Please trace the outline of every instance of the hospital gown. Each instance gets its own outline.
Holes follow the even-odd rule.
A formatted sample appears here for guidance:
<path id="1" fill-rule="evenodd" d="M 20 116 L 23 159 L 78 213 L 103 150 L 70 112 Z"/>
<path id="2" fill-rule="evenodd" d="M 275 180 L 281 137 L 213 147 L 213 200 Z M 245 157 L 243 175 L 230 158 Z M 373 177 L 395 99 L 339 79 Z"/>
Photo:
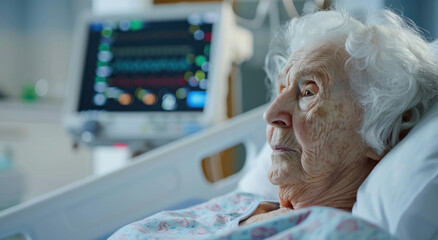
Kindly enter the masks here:
<path id="1" fill-rule="evenodd" d="M 261 202 L 268 201 L 262 197 L 247 193 L 234 192 L 227 195 L 215 198 L 209 201 L 186 209 L 175 211 L 164 211 L 139 221 L 130 224 L 120 229 L 108 239 L 113 240 L 150 239 L 393 239 L 395 238 L 379 228 L 344 211 L 326 207 L 312 207 L 298 210 L 264 221 L 239 227 L 239 222 L 250 216 Z"/>

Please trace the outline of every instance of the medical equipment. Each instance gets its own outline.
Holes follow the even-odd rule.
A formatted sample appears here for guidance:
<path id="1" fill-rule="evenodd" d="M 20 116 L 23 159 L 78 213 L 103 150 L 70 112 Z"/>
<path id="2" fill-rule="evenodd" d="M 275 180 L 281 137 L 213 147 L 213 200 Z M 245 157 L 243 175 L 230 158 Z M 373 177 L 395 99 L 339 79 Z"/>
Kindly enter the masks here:
<path id="1" fill-rule="evenodd" d="M 252 53 L 252 38 L 248 31 L 235 25 L 233 12 L 228 4 L 209 3 L 205 4 L 185 4 L 156 6 L 146 12 L 121 15 L 102 15 L 82 17 L 77 32 L 69 77 L 64 120 L 66 127 L 75 138 L 90 145 L 108 145 L 121 142 L 130 145 L 134 145 L 139 142 L 146 142 L 150 145 L 157 146 L 197 131 L 225 119 L 226 111 L 227 78 L 233 62 L 239 62 L 250 57 Z"/>
<path id="2" fill-rule="evenodd" d="M 239 179 L 253 166 L 258 152 L 265 142 L 265 124 L 262 118 L 265 106 L 258 108 L 198 133 L 162 146 L 140 156 L 124 168 L 100 177 L 93 176 L 45 195 L 41 197 L 7 209 L 0 213 L 0 239 L 11 236 L 24 236 L 28 239 L 105 239 L 120 227 L 164 209 L 174 209 L 186 207 L 209 199 L 236 189 Z M 243 143 L 246 150 L 246 160 L 243 170 L 229 177 L 214 183 L 210 183 L 205 179 L 201 165 L 201 160 L 206 157 L 238 144 Z"/>
<path id="3" fill-rule="evenodd" d="M 209 3 L 205 4 L 186 4 L 157 6 L 147 12 L 116 15 L 83 16 L 78 25 L 68 84 L 64 117 L 65 126 L 75 138 L 92 146 L 105 145 L 121 142 L 131 144 L 138 142 L 147 142 L 158 145 L 191 133 L 224 119 L 228 77 L 232 62 L 239 62 L 249 57 L 252 52 L 251 35 L 245 30 L 234 25 L 233 14 L 230 6 L 226 4 Z M 239 175 L 212 184 L 205 179 L 201 164 L 202 159 L 244 141 L 248 149 L 247 158 L 251 159 L 264 140 L 264 132 L 252 133 L 253 129 L 262 127 L 261 110 L 239 120 L 231 120 L 232 129 L 228 129 L 229 124 L 206 131 L 208 135 L 216 135 L 215 139 L 208 140 L 194 136 L 186 143 L 175 143 L 163 148 L 152 150 L 149 154 L 139 157 L 128 167 L 136 172 L 113 173 L 100 177 L 94 176 L 2 212 L 0 223 L 0 237 L 27 237 L 35 239 L 104 239 L 122 225 L 170 206 L 177 208 L 203 201 L 236 188 Z M 173 150 L 173 146 L 189 155 L 188 161 L 181 159 L 181 152 Z M 234 139 L 229 135 L 240 132 Z M 117 176 L 120 182 L 110 176 Z M 141 168 L 142 162 L 148 162 Z"/>

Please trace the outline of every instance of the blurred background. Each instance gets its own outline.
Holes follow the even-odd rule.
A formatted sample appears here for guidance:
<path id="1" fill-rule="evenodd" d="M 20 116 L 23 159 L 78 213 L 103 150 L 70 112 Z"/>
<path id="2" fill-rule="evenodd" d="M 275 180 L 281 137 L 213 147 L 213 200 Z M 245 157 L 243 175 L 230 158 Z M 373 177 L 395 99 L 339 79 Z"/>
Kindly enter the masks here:
<path id="1" fill-rule="evenodd" d="M 103 149 L 90 148 L 74 141 L 62 125 L 62 111 L 67 89 L 65 89 L 72 50 L 72 42 L 76 20 L 81 13 L 85 11 L 96 13 L 107 12 L 128 11 L 139 6 L 147 8 L 155 4 L 179 2 L 170 0 L 129 0 L 1 0 L 0 5 L 0 209 L 3 209 L 91 175 L 98 173 L 96 164 L 112 158 L 127 159 L 131 153 L 123 146 L 114 146 Z M 265 75 L 263 69 L 264 59 L 272 33 L 282 22 L 291 19 L 281 0 L 272 0 L 271 7 L 265 18 L 259 22 L 244 20 L 254 18 L 259 1 L 255 0 L 231 0 L 235 12 L 241 19 L 237 23 L 253 33 L 253 57 L 239 66 L 235 66 L 231 74 L 238 83 L 231 100 L 240 102 L 238 109 L 233 110 L 229 117 L 248 111 L 269 101 Z M 428 40 L 432 40 L 438 38 L 438 0 L 420 0 L 416 1 L 404 0 L 333 0 L 321 2 L 324 8 L 336 4 L 346 9 L 359 18 L 363 18 L 370 12 L 383 8 L 393 9 L 414 21 Z M 301 14 L 309 8 L 315 7 L 315 1 L 294 0 L 297 12 Z"/>

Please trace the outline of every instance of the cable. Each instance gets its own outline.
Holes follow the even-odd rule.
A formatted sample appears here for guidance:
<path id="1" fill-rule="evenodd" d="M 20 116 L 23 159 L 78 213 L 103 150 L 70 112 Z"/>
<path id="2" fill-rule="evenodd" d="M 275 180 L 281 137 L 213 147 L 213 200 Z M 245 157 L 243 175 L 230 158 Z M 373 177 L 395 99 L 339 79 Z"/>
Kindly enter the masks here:
<path id="1" fill-rule="evenodd" d="M 248 19 L 238 16 L 235 12 L 235 16 L 238 23 L 243 26 L 252 29 L 256 29 L 261 27 L 265 20 L 269 10 L 271 7 L 271 3 L 274 1 L 268 0 L 260 0 L 258 4 L 257 5 L 255 16 L 253 19 Z M 231 5 L 233 4 L 234 0 L 227 0 Z"/>
<path id="2" fill-rule="evenodd" d="M 251 29 L 255 29 L 260 28 L 263 24 L 269 11 L 270 15 L 278 16 L 278 7 L 275 14 L 273 9 L 272 4 L 276 3 L 276 0 L 260 0 L 257 6 L 255 16 L 253 19 L 249 19 L 238 16 L 235 12 L 234 14 L 238 23 L 243 26 Z M 294 4 L 293 0 L 281 0 L 284 6 L 289 17 L 292 18 L 299 17 L 299 14 Z M 323 9 L 325 0 L 313 0 L 314 3 L 318 9 Z M 226 0 L 231 5 L 238 0 Z M 270 20 L 272 21 L 273 17 L 271 16 Z M 271 28 L 274 24 L 271 24 Z"/>
<path id="3" fill-rule="evenodd" d="M 323 9 L 325 0 L 314 0 L 315 4 L 318 8 L 319 9 Z"/>
<path id="4" fill-rule="evenodd" d="M 282 0 L 284 6 L 290 18 L 298 17 L 299 15 L 294 4 L 293 0 Z M 315 0 L 317 1 L 319 0 Z"/>
<path id="5" fill-rule="evenodd" d="M 271 6 L 269 10 L 269 17 L 270 31 L 272 37 L 275 33 L 275 32 L 280 25 L 280 20 L 279 9 L 277 5 L 277 1 L 274 1 L 275 5 L 274 7 Z"/>

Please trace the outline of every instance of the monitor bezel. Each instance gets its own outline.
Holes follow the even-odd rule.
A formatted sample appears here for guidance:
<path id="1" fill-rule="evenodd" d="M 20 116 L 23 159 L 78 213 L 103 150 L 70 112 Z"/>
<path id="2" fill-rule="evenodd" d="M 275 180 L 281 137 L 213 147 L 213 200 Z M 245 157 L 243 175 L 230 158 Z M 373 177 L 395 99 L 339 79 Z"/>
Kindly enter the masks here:
<path id="1" fill-rule="evenodd" d="M 110 122 L 114 123 L 146 120 L 153 118 L 158 121 L 161 119 L 179 118 L 188 119 L 207 125 L 218 121 L 218 114 L 214 109 L 217 104 L 218 99 L 224 98 L 226 87 L 224 87 L 224 71 L 228 70 L 226 66 L 229 57 L 226 51 L 222 50 L 227 39 L 226 30 L 231 23 L 229 11 L 224 3 L 205 3 L 201 4 L 185 3 L 180 4 L 165 4 L 155 6 L 148 10 L 130 13 L 116 14 L 95 15 L 88 13 L 84 13 L 78 20 L 75 33 L 68 80 L 66 89 L 64 109 L 64 125 L 72 132 L 78 132 L 82 123 L 87 120 L 93 120 L 105 123 Z M 192 14 L 203 14 L 207 12 L 216 12 L 219 17 L 217 22 L 213 24 L 212 33 L 210 61 L 211 65 L 216 67 L 210 69 L 209 74 L 209 86 L 206 91 L 207 99 L 203 111 L 183 111 L 173 112 L 151 111 L 140 112 L 118 111 L 101 111 L 97 110 L 83 111 L 78 111 L 79 107 L 80 90 L 82 85 L 82 80 L 85 62 L 89 30 L 89 24 L 94 21 L 112 20 L 116 21 L 129 18 L 133 18 L 148 21 L 185 19 Z M 225 105 L 225 98 L 223 102 Z"/>

